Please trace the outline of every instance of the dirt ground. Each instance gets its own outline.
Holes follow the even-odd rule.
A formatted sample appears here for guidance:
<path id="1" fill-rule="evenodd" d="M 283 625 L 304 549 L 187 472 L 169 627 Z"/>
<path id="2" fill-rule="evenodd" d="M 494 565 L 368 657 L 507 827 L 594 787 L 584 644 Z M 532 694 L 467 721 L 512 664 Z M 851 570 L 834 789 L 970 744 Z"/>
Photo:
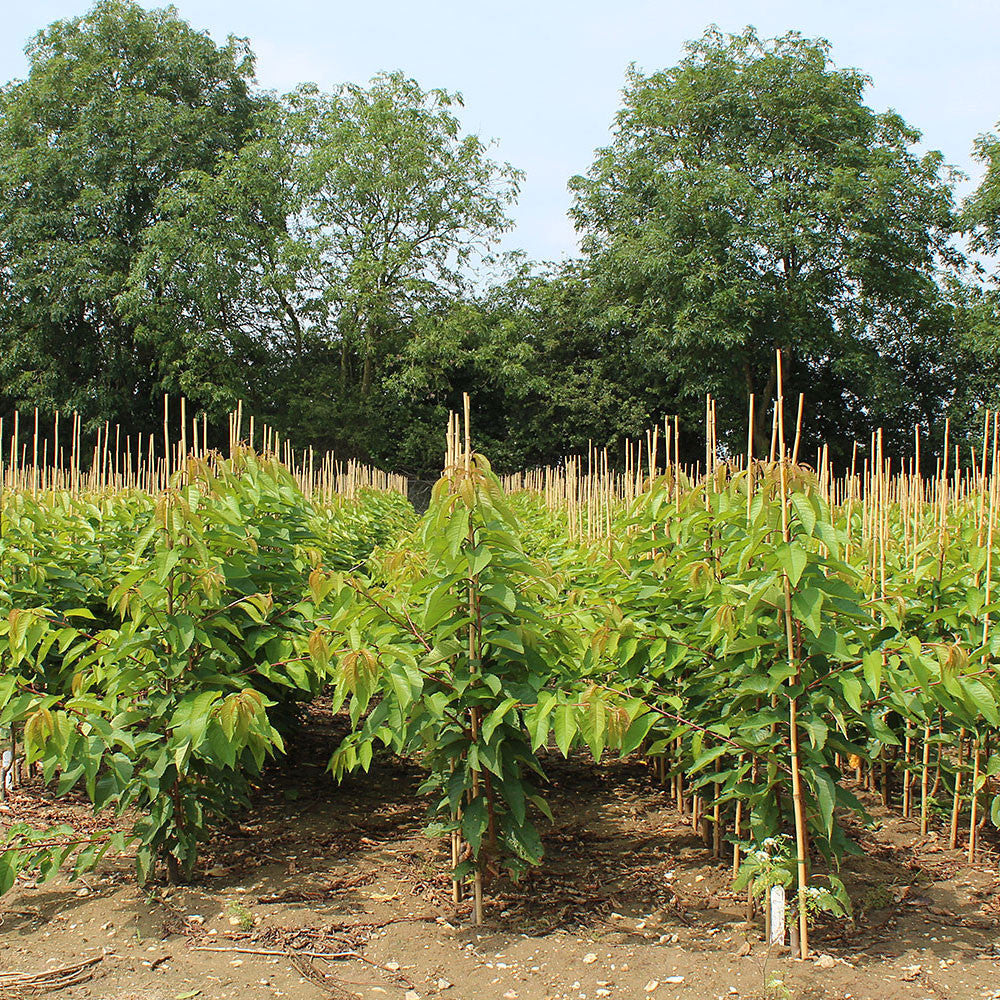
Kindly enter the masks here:
<path id="1" fill-rule="evenodd" d="M 798 961 L 763 946 L 760 926 L 744 922 L 744 902 L 729 891 L 730 873 L 692 833 L 638 760 L 595 765 L 585 760 L 551 758 L 549 798 L 557 823 L 543 828 L 547 861 L 520 884 L 491 887 L 485 927 L 470 927 L 469 907 L 452 904 L 444 845 L 422 836 L 425 805 L 417 793 L 418 773 L 388 760 L 337 788 L 323 771 L 334 735 L 328 720 L 315 716 L 299 747 L 299 764 L 270 772 L 253 810 L 238 825 L 213 839 L 193 886 L 136 888 L 127 858 L 108 863 L 81 883 L 20 884 L 0 902 L 0 973 L 33 974 L 91 964 L 58 980 L 49 994 L 0 988 L 1 999 L 45 995 L 72 1000 L 229 1000 L 235 998 L 414 1000 L 418 998 L 532 1000 L 795 998 L 954 1000 L 1000 998 L 1000 887 L 993 848 L 971 869 L 936 830 L 922 839 L 917 825 L 871 805 L 879 830 L 855 832 L 865 853 L 847 865 L 846 878 L 855 905 L 855 924 L 819 923 L 810 941 L 819 961 Z M 93 825 L 83 808 L 54 803 L 38 787 L 18 790 L 0 822 L 23 816 Z"/>

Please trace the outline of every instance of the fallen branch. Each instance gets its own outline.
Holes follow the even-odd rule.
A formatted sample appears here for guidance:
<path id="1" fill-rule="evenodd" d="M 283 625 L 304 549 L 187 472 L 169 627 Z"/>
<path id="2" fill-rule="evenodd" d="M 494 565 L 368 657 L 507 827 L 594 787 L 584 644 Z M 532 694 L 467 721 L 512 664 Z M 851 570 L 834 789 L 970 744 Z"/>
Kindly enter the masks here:
<path id="1" fill-rule="evenodd" d="M 290 957 L 297 955 L 310 958 L 330 960 L 330 961 L 351 958 L 361 958 L 359 954 L 353 951 L 333 952 L 320 952 L 305 950 L 254 948 L 234 946 L 230 947 L 202 945 L 194 945 L 191 950 L 211 952 L 229 952 L 274 957 Z"/>
<path id="2" fill-rule="evenodd" d="M 325 991 L 335 1000 L 361 1000 L 359 995 L 348 990 L 337 980 L 316 969 L 308 959 L 293 955 L 288 956 L 290 963 L 303 977 Z"/>
<path id="3" fill-rule="evenodd" d="M 235 946 L 231 947 L 204 945 L 194 945 L 191 950 L 224 953 L 228 952 L 269 957 L 282 957 L 291 960 L 301 957 L 330 961 L 336 961 L 348 959 L 355 959 L 378 969 L 411 986 L 411 982 L 397 971 L 384 967 L 354 950 L 335 952 L 323 952 L 301 949 L 282 949 L 252 948 Z"/>
<path id="4" fill-rule="evenodd" d="M 94 968 L 103 960 L 104 956 L 100 955 L 71 966 L 63 966 L 37 973 L 0 973 L 0 991 L 6 996 L 8 990 L 21 992 L 30 991 L 49 991 L 62 989 L 77 985 L 90 979 L 93 975 Z"/>

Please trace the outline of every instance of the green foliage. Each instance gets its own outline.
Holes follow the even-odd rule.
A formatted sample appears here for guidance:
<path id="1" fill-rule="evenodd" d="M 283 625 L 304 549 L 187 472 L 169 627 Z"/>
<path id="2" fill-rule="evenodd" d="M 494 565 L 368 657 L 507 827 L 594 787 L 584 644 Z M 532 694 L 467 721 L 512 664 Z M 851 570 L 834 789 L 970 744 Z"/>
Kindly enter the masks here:
<path id="1" fill-rule="evenodd" d="M 132 844 L 144 879 L 162 856 L 172 877 L 191 872 L 200 843 L 222 819 L 244 805 L 266 758 L 282 752 L 299 703 L 326 689 L 350 728 L 329 763 L 334 778 L 368 768 L 383 750 L 417 761 L 425 771 L 432 830 L 461 838 L 455 878 L 507 869 L 516 876 L 543 858 L 538 818 L 548 813 L 541 791 L 548 755 L 585 748 L 596 762 L 609 752 L 660 757 L 748 851 L 738 880 L 758 892 L 794 881 L 792 773 L 799 769 L 811 864 L 822 856 L 828 874 L 810 876 L 803 889 L 807 912 L 850 913 L 836 868 L 855 848 L 843 829 L 846 814 L 869 820 L 845 779 L 859 763 L 896 762 L 907 735 L 928 733 L 947 796 L 970 768 L 953 755 L 962 734 L 983 748 L 1000 722 L 1000 687 L 991 666 L 1000 644 L 987 622 L 998 613 L 986 521 L 975 495 L 939 506 L 857 500 L 834 506 L 824 483 L 805 468 L 759 463 L 740 473 L 720 465 L 709 478 L 693 482 L 675 469 L 648 484 L 632 503 L 607 510 L 609 532 L 594 540 L 570 538 L 567 518 L 527 493 L 508 498 L 484 457 L 471 455 L 446 471 L 419 522 L 403 497 L 371 492 L 325 505 L 309 502 L 281 464 L 244 450 L 231 459 L 190 462 L 160 496 L 5 493 L 0 554 L 0 728 L 17 727 L 27 754 L 60 793 L 81 784 L 96 808 L 136 818 L 125 834 L 75 841 L 70 831 L 13 830 L 4 848 L 0 885 L 31 869 L 45 877 L 63 863 L 83 872 L 109 849 Z M 1000 798 L 992 793 L 1000 755 L 987 749 L 963 790 L 997 823 Z M 907 544 L 886 545 L 890 526 Z"/>
<path id="2" fill-rule="evenodd" d="M 894 113 L 877 114 L 862 101 L 868 77 L 832 66 L 828 43 L 794 33 L 766 42 L 751 29 L 731 37 L 713 29 L 687 47 L 685 58 L 675 67 L 648 75 L 631 70 L 610 147 L 599 150 L 588 176 L 574 178 L 576 222 L 594 280 L 602 289 L 609 325 L 643 344 L 653 372 L 691 408 L 711 390 L 725 415 L 722 432 L 741 434 L 749 392 L 768 402 L 775 388 L 774 350 L 781 347 L 786 361 L 786 390 L 806 387 L 813 402 L 835 399 L 836 422 L 810 421 L 818 438 L 843 447 L 868 435 L 861 406 L 845 413 L 841 398 L 861 398 L 876 422 L 909 428 L 913 421 L 896 417 L 890 382 L 907 370 L 910 352 L 936 355 L 936 329 L 947 320 L 937 283 L 941 261 L 954 260 L 951 180 L 938 152 L 918 156 L 913 147 L 921 136 Z M 767 405 L 758 408 L 757 453 L 767 451 Z M 917 414 L 926 422 L 934 411 Z"/>
<path id="3" fill-rule="evenodd" d="M 760 844 L 752 843 L 740 844 L 744 851 L 740 870 L 734 883 L 734 891 L 749 889 L 753 896 L 765 907 L 769 905 L 768 900 L 771 887 L 779 885 L 787 889 L 794 885 L 796 874 L 795 844 L 791 837 L 781 836 L 774 838 L 765 838 Z M 834 875 L 828 875 L 805 887 L 808 912 L 812 915 L 827 913 L 835 917 L 850 917 L 852 912 L 850 900 L 842 881 Z M 794 912 L 794 907 L 788 899 L 785 906 Z"/>
<path id="4" fill-rule="evenodd" d="M 190 461 L 168 490 L 154 498 L 129 493 L 90 501 L 56 493 L 37 498 L 19 494 L 5 521 L 0 556 L 6 568 L 0 624 L 0 726 L 22 726 L 27 761 L 40 761 L 45 776 L 62 794 L 81 782 L 95 808 L 136 817 L 131 827 L 140 877 L 147 879 L 158 857 L 165 858 L 172 878 L 191 871 L 201 842 L 217 822 L 247 801 L 249 783 L 271 755 L 284 751 L 279 729 L 293 725 L 295 702 L 316 695 L 329 678 L 329 668 L 298 652 L 299 638 L 311 631 L 314 603 L 329 592 L 329 566 L 352 567 L 363 561 L 385 532 L 408 523 L 403 499 L 366 498 L 358 514 L 346 500 L 336 510 L 317 510 L 303 498 L 290 474 L 275 460 L 242 453 L 227 461 Z M 68 571 L 86 538 L 91 546 L 78 571 Z"/>
<path id="5" fill-rule="evenodd" d="M 798 757 L 810 843 L 834 868 L 853 847 L 840 826 L 845 811 L 868 818 L 844 779 L 849 759 L 879 760 L 902 744 L 906 731 L 932 727 L 934 745 L 953 744 L 959 732 L 981 733 L 997 719 L 1000 689 L 985 664 L 1000 648 L 995 637 L 984 648 L 982 576 L 988 539 L 961 509 L 947 528 L 947 559 L 937 532 L 925 529 L 912 556 L 897 545 L 883 553 L 877 539 L 860 528 L 858 511 L 831 507 L 814 475 L 802 469 L 788 469 L 790 542 L 783 542 L 778 467 L 757 464 L 750 473 L 731 474 L 724 468 L 702 484 L 676 483 L 673 473 L 654 483 L 612 524 L 611 541 L 567 546 L 563 528 L 535 520 L 528 550 L 545 555 L 560 597 L 559 621 L 591 638 L 581 672 L 643 702 L 646 752 L 666 756 L 672 769 L 725 818 L 740 801 L 754 842 L 778 841 L 792 829 L 790 700 L 797 703 Z M 786 653 L 783 577 L 790 583 L 795 667 Z M 892 509 L 900 530 L 913 530 L 900 508 Z M 980 583 L 969 588 L 970 566 Z"/>
<path id="6" fill-rule="evenodd" d="M 101 0 L 86 16 L 53 23 L 30 42 L 28 78 L 7 84 L 0 93 L 0 376 L 4 397 L 21 405 L 74 409 L 99 422 L 111 417 L 141 428 L 152 415 L 159 390 L 159 358 L 120 307 L 120 300 L 147 227 L 157 219 L 159 193 L 190 169 L 210 170 L 221 154 L 237 150 L 245 139 L 257 100 L 250 90 L 254 62 L 244 41 L 232 38 L 221 47 L 180 19 L 173 8 L 149 12 L 129 0 Z"/>
<path id="7" fill-rule="evenodd" d="M 639 436 L 677 401 L 666 399 L 648 379 L 647 358 L 603 323 L 602 302 L 578 262 L 538 269 L 517 261 L 509 277 L 481 293 L 417 316 L 412 337 L 405 345 L 387 381 L 393 421 L 393 451 L 378 452 L 381 461 L 409 469 L 437 468 L 439 447 L 436 429 L 444 423 L 449 409 L 458 409 L 464 392 L 473 399 L 480 442 L 496 469 L 511 472 L 555 461 L 565 454 L 586 452 L 589 444 L 613 446 L 626 436 Z"/>
<path id="8" fill-rule="evenodd" d="M 458 878 L 496 858 L 515 874 L 541 860 L 542 845 L 531 814 L 548 811 L 535 782 L 544 776 L 538 751 L 553 738 L 561 753 L 582 742 L 599 761 L 606 747 L 634 749 L 641 740 L 642 703 L 590 684 L 580 669 L 583 646 L 545 609 L 556 605 L 558 595 L 540 563 L 530 558 L 521 546 L 519 522 L 485 459 L 474 455 L 469 466 L 452 469 L 437 485 L 432 503 L 412 541 L 419 547 L 386 553 L 370 578 L 353 578 L 351 600 L 338 598 L 328 626 L 309 640 L 321 664 L 334 654 L 339 658 L 336 706 L 346 701 L 355 730 L 335 752 L 330 768 L 337 777 L 358 767 L 367 769 L 378 744 L 417 758 L 429 770 L 424 790 L 432 793 L 433 830 L 445 833 L 457 828 L 471 849 L 471 859 L 455 869 Z M 331 651 L 331 639 L 342 635 L 343 646 Z"/>
<path id="9" fill-rule="evenodd" d="M 71 882 L 87 873 L 108 854 L 125 851 L 126 837 L 120 833 L 110 833 L 80 838 L 70 826 L 61 825 L 38 831 L 23 823 L 16 823 L 4 830 L 0 840 L 0 895 L 7 893 L 22 872 L 33 872 L 38 882 L 44 885 L 62 871 Z"/>
<path id="10" fill-rule="evenodd" d="M 708 31 L 671 70 L 630 74 L 612 142 L 573 186 L 584 259 L 541 271 L 517 259 L 507 280 L 488 288 L 469 280 L 509 221 L 521 175 L 459 126 L 460 97 L 393 73 L 326 93 L 306 85 L 281 98 L 253 91 L 253 57 L 241 39 L 218 46 L 176 16 L 119 0 L 103 0 L 86 16 L 53 24 L 29 45 L 30 74 L 0 91 L 0 403 L 79 409 L 92 426 L 108 417 L 145 431 L 165 387 L 216 413 L 240 398 L 295 436 L 426 474 L 438 465 L 442 419 L 463 389 L 474 389 L 487 450 L 511 469 L 634 435 L 667 412 L 680 412 L 684 456 L 709 388 L 721 400 L 723 448 L 740 449 L 747 393 L 756 394 L 755 449 L 766 452 L 776 346 L 824 416 L 806 429 L 844 458 L 848 441 L 884 422 L 888 447 L 948 411 L 958 440 L 978 432 L 981 407 L 997 407 L 997 295 L 989 283 L 964 285 L 952 238 L 958 223 L 981 255 L 1000 246 L 1000 139 L 985 134 L 975 148 L 987 174 L 955 223 L 950 175 L 939 153 L 917 154 L 918 131 L 864 104 L 865 75 L 833 66 L 827 43 L 792 33 L 772 41 Z M 743 877 L 761 885 L 790 873 L 792 706 L 810 843 L 834 867 L 852 849 L 839 822 L 847 810 L 866 817 L 844 782 L 845 761 L 895 761 L 907 734 L 932 729 L 946 790 L 963 770 L 947 751 L 965 730 L 981 746 L 1000 722 L 991 545 L 968 501 L 941 511 L 932 529 L 896 498 L 876 531 L 869 502 L 836 507 L 813 475 L 793 467 L 786 510 L 773 464 L 693 483 L 674 473 L 648 486 L 628 509 L 605 509 L 609 538 L 571 542 L 566 518 L 526 496 L 506 497 L 485 458 L 447 471 L 419 524 L 403 497 L 374 493 L 321 505 L 305 499 L 280 463 L 248 453 L 188 465 L 163 494 L 4 493 L 0 542 L 0 727 L 13 727 L 58 792 L 82 786 L 96 809 L 137 818 L 127 834 L 78 841 L 66 830 L 10 829 L 0 855 L 0 891 L 23 871 L 80 873 L 129 840 L 145 879 L 162 857 L 172 877 L 190 872 L 212 826 L 243 804 L 268 757 L 281 753 L 301 702 L 328 688 L 351 729 L 330 763 L 334 776 L 369 767 L 380 746 L 422 762 L 436 830 L 459 833 L 470 849 L 455 875 L 538 864 L 545 755 L 584 746 L 598 762 L 608 750 L 658 754 L 725 818 L 741 803 L 756 845 Z M 842 913 L 845 898 L 834 875 L 808 904 Z M 974 795 L 985 805 L 1000 755 L 985 753 Z M 889 525 L 913 545 L 880 542 Z"/>
<path id="11" fill-rule="evenodd" d="M 571 182 L 585 254 L 562 265 L 534 265 L 515 253 L 499 267 L 493 255 L 523 176 L 460 125 L 461 96 L 393 73 L 323 91 L 306 84 L 281 97 L 253 87 L 253 54 L 240 38 L 218 46 L 168 9 L 148 12 L 132 0 L 101 0 L 87 15 L 51 24 L 29 44 L 30 73 L 0 91 L 0 414 L 21 406 L 80 411 L 91 434 L 108 419 L 134 434 L 156 425 L 163 392 L 183 393 L 193 405 L 220 420 L 238 400 L 296 444 L 329 448 L 432 480 L 438 470 L 437 427 L 466 390 L 473 394 L 482 445 L 503 472 L 553 462 L 592 443 L 613 448 L 671 413 L 681 416 L 681 454 L 693 461 L 706 390 L 718 399 L 721 439 L 740 452 L 748 392 L 756 394 L 758 455 L 768 446 L 766 415 L 775 384 L 774 347 L 784 349 L 787 389 L 806 390 L 817 416 L 806 422 L 804 449 L 826 440 L 836 461 L 880 424 L 890 448 L 908 445 L 915 422 L 927 430 L 952 416 L 952 440 L 974 438 L 974 410 L 995 403 L 997 306 L 963 270 L 954 229 L 965 229 L 976 252 L 996 245 L 996 136 L 983 135 L 975 147 L 987 175 L 956 221 L 952 204 L 954 179 L 937 152 L 917 153 L 918 132 L 892 112 L 879 113 L 864 102 L 867 76 L 834 66 L 828 44 L 792 33 L 774 40 L 708 31 L 671 69 L 629 75 L 611 146 L 598 151 L 590 173 Z"/>
<path id="12" fill-rule="evenodd" d="M 985 133 L 977 138 L 974 145 L 974 156 L 985 168 L 985 174 L 977 189 L 966 201 L 963 207 L 963 225 L 971 237 L 971 247 L 977 252 L 995 257 L 1000 249 L 1000 137 L 995 133 Z"/>
<path id="13" fill-rule="evenodd" d="M 161 219 L 144 234 L 144 246 L 130 279 L 129 302 L 136 316 L 146 317 L 151 336 L 166 337 L 165 352 L 178 360 L 173 385 L 204 402 L 204 374 L 223 358 L 232 378 L 222 402 L 249 394 L 253 404 L 303 439 L 359 454 L 375 451 L 380 417 L 375 391 L 388 362 L 408 340 L 413 316 L 464 290 L 466 270 L 510 224 L 506 213 L 517 192 L 519 172 L 491 160 L 482 141 L 462 130 L 454 109 L 462 103 L 459 95 L 424 88 L 398 73 L 379 75 L 366 87 L 346 85 L 329 94 L 307 85 L 267 105 L 256 121 L 256 134 L 237 152 L 220 160 L 216 170 L 189 171 L 162 194 Z M 264 385 L 253 371 L 265 359 L 271 375 Z"/>

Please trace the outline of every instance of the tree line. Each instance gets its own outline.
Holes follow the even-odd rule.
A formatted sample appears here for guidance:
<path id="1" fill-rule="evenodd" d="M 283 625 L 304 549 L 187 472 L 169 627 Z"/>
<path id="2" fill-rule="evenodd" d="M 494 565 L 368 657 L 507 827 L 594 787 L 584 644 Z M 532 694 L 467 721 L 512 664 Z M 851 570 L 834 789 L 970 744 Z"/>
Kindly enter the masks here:
<path id="1" fill-rule="evenodd" d="M 440 469 L 444 417 L 466 390 L 473 396 L 479 443 L 501 471 L 547 463 L 592 444 L 613 447 L 672 413 L 680 416 L 682 453 L 699 454 L 705 393 L 716 397 L 721 446 L 743 451 L 750 393 L 756 398 L 755 447 L 768 447 L 776 349 L 783 351 L 787 394 L 807 393 L 804 454 L 824 441 L 842 462 L 880 426 L 890 454 L 910 454 L 916 425 L 930 457 L 949 417 L 953 441 L 975 444 L 984 408 L 1000 406 L 1000 135 L 984 134 L 973 145 L 985 179 L 964 202 L 955 193 L 960 176 L 937 151 L 919 153 L 920 132 L 892 111 L 878 112 L 866 104 L 867 75 L 835 65 L 828 42 L 792 33 L 773 39 L 707 30 L 672 68 L 647 74 L 630 68 L 609 142 L 568 186 L 581 253 L 555 264 L 497 252 L 524 176 L 461 125 L 459 93 L 425 88 L 399 71 L 325 91 L 306 83 L 284 96 L 260 89 L 246 39 L 216 43 L 168 9 L 148 11 L 127 0 L 103 0 L 81 17 L 54 22 L 28 43 L 28 75 L 0 90 L 0 410 L 78 411 L 92 430 L 109 420 L 139 432 L 158 426 L 164 393 L 186 395 L 190 408 L 220 419 L 238 400 L 299 445 L 311 444 L 420 476 Z"/>

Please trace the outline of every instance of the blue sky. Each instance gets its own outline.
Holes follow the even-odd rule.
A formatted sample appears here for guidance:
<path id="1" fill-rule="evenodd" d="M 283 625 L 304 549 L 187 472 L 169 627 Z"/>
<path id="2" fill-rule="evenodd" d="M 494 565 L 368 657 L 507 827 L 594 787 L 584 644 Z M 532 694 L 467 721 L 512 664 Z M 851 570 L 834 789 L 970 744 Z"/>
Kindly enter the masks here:
<path id="1" fill-rule="evenodd" d="M 830 39 L 836 63 L 860 68 L 874 79 L 867 100 L 876 108 L 893 107 L 924 133 L 924 145 L 942 150 L 948 160 L 976 178 L 981 174 L 969 155 L 974 137 L 1000 121 L 1000 2 L 996 0 L 709 0 L 691 2 L 628 0 L 505 0 L 495 3 L 388 0 L 370 4 L 330 0 L 176 0 L 180 15 L 220 40 L 230 33 L 249 37 L 257 56 L 260 85 L 286 91 L 305 79 L 328 87 L 344 81 L 364 81 L 380 70 L 402 69 L 425 85 L 462 91 L 466 104 L 463 118 L 468 128 L 499 143 L 493 153 L 528 173 L 515 214 L 517 228 L 505 242 L 537 259 L 556 259 L 575 250 L 575 236 L 567 217 L 567 178 L 588 168 L 595 148 L 606 142 L 629 62 L 647 71 L 667 67 L 679 60 L 684 41 L 699 36 L 710 23 L 732 32 L 751 24 L 769 37 L 792 29 Z M 0 79 L 25 75 L 24 43 L 43 24 L 86 11 L 87 0 L 5 1 L 0 48 Z"/>

